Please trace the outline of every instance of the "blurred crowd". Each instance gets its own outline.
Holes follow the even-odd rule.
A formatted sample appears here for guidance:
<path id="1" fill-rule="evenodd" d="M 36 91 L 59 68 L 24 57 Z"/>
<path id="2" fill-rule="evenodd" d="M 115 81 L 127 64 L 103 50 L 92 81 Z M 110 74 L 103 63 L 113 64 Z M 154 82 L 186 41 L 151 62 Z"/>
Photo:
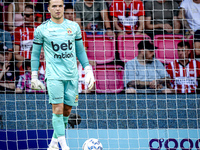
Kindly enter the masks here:
<path id="1" fill-rule="evenodd" d="M 133 59 L 124 63 L 120 60 L 117 48 L 115 49 L 116 57 L 113 63 L 123 67 L 123 76 L 124 88 L 123 92 L 130 93 L 199 93 L 200 75 L 200 18 L 200 0 L 135 0 L 63 0 L 65 5 L 64 18 L 77 22 L 82 30 L 82 36 L 84 43 L 85 50 L 87 51 L 88 45 L 87 37 L 102 35 L 112 37 L 117 40 L 119 36 L 148 36 L 149 38 L 140 41 L 137 46 L 138 51 L 138 55 Z M 7 93 L 11 92 L 22 93 L 43 93 L 47 91 L 35 91 L 31 89 L 31 67 L 30 63 L 31 53 L 35 28 L 51 17 L 48 11 L 48 0 L 5 0 L 0 2 L 0 92 Z M 156 59 L 155 51 L 157 48 L 154 44 L 154 37 L 157 35 L 182 35 L 184 38 L 177 43 L 177 49 L 173 50 L 177 52 L 178 56 L 176 60 L 168 63 L 164 63 Z M 84 70 L 78 61 L 77 65 L 79 72 L 79 93 L 94 93 L 96 89 L 88 91 L 84 81 Z M 39 79 L 45 83 L 45 56 L 43 48 L 40 59 Z M 90 65 L 95 69 L 98 64 L 93 60 L 89 60 Z"/>

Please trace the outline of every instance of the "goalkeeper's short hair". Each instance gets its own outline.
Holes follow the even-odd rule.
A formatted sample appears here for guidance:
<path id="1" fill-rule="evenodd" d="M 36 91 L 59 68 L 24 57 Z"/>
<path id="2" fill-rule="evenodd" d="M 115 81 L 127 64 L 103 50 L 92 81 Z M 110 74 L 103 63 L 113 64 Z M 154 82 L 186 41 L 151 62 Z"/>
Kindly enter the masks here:
<path id="1" fill-rule="evenodd" d="M 48 0 L 48 5 L 50 5 L 50 1 L 52 0 Z M 62 0 L 63 2 L 64 5 L 64 0 Z"/>

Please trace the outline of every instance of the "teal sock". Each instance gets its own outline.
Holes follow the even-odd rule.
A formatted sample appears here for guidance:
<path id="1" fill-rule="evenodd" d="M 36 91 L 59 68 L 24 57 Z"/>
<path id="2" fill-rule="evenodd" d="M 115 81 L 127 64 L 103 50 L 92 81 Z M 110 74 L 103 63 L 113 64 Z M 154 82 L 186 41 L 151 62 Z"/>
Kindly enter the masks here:
<path id="1" fill-rule="evenodd" d="M 54 130 L 55 135 L 54 133 L 53 136 L 57 136 L 57 137 L 61 136 L 65 136 L 65 128 L 63 118 L 63 114 L 54 114 L 53 112 L 52 122 Z"/>
<path id="2" fill-rule="evenodd" d="M 57 139 L 57 136 L 54 130 L 53 134 L 53 138 Z"/>
<path id="3" fill-rule="evenodd" d="M 67 127 L 69 116 L 65 117 L 67 116 L 63 116 L 63 120 L 65 125 L 65 129 Z"/>
<path id="4" fill-rule="evenodd" d="M 63 115 L 63 120 L 65 125 L 65 129 L 67 127 L 69 116 L 68 117 L 64 116 Z M 53 135 L 53 137 L 57 139 L 57 136 L 54 130 Z"/>

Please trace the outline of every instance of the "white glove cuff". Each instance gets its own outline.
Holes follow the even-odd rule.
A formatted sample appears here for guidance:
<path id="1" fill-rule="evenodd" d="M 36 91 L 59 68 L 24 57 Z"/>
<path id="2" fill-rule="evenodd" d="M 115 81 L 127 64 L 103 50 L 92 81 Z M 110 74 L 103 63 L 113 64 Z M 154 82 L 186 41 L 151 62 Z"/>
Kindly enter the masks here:
<path id="1" fill-rule="evenodd" d="M 91 66 L 87 66 L 84 68 L 85 72 L 92 71 L 92 67 Z"/>
<path id="2" fill-rule="evenodd" d="M 32 76 L 31 74 L 32 78 L 33 79 L 38 79 L 38 71 L 32 71 Z"/>

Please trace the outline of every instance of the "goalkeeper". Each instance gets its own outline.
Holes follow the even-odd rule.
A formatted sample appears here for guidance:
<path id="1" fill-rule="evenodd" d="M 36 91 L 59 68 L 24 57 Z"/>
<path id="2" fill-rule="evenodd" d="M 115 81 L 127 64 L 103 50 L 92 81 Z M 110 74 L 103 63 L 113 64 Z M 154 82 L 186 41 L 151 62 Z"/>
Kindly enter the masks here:
<path id="1" fill-rule="evenodd" d="M 78 58 L 84 69 L 86 74 L 86 79 L 85 81 L 88 85 L 88 89 L 92 88 L 94 84 L 94 78 L 92 69 L 89 65 L 87 56 L 84 48 L 79 25 L 76 23 L 63 18 L 64 12 L 64 4 L 63 0 L 50 0 L 49 3 L 48 10 L 51 15 L 51 19 L 46 21 L 39 26 L 34 33 L 34 39 L 32 52 L 31 59 L 31 64 L 32 76 L 31 85 L 33 89 L 45 89 L 44 85 L 38 80 L 38 72 L 39 62 L 41 47 L 43 46 L 45 54 L 46 62 L 46 74 L 45 76 L 47 84 L 47 88 L 49 96 L 49 103 L 52 104 L 52 112 L 53 110 L 52 122 L 54 131 L 52 139 L 50 144 L 48 150 L 54 150 L 58 149 L 58 141 L 61 146 L 62 150 L 70 150 L 66 143 L 65 134 L 65 128 L 68 122 L 68 119 L 71 112 L 72 106 L 78 106 L 78 74 L 76 57 Z"/>

